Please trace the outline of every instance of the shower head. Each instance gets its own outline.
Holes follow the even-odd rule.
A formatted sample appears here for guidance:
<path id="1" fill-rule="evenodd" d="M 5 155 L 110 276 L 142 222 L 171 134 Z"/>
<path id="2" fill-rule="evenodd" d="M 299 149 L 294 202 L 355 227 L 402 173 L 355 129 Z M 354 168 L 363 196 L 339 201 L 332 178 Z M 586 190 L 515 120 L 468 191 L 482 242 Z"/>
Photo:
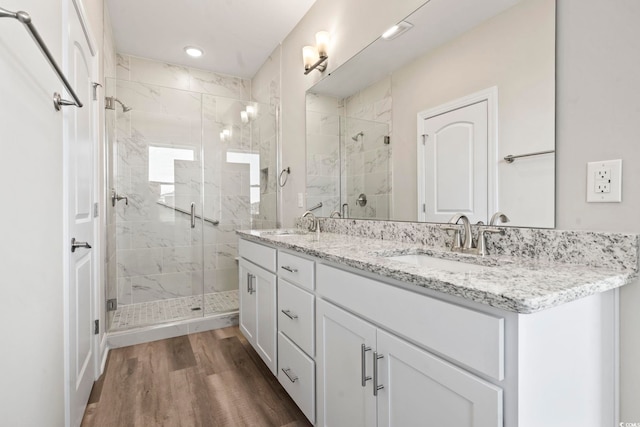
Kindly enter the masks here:
<path id="1" fill-rule="evenodd" d="M 105 108 L 107 109 L 114 110 L 116 109 L 115 102 L 119 103 L 121 106 L 123 110 L 123 112 L 127 112 L 131 110 L 132 108 L 127 106 L 118 99 L 114 97 L 106 97 L 105 100 Z"/>
<path id="2" fill-rule="evenodd" d="M 362 131 L 360 131 L 360 132 L 353 136 L 352 138 L 354 141 L 358 141 L 358 139 L 360 136 L 364 136 L 364 132 Z"/>

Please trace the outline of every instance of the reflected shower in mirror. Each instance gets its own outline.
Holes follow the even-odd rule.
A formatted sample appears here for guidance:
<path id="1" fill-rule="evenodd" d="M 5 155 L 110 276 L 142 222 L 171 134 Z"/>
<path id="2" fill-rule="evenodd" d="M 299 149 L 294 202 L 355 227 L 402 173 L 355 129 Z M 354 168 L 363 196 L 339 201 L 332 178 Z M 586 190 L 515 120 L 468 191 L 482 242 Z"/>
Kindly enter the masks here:
<path id="1" fill-rule="evenodd" d="M 388 40 L 381 37 L 307 91 L 307 206 L 324 203 L 319 216 L 328 216 L 335 210 L 350 218 L 441 222 L 459 211 L 486 223 L 494 212 L 503 210 L 511 219 L 510 226 L 554 227 L 555 205 L 555 0 L 431 0 L 405 19 L 414 26 L 398 37 Z M 439 119 L 450 113 L 480 103 L 486 103 L 475 122 L 452 113 L 449 121 Z M 546 152 L 546 154 L 519 158 L 510 164 L 504 156 Z"/>

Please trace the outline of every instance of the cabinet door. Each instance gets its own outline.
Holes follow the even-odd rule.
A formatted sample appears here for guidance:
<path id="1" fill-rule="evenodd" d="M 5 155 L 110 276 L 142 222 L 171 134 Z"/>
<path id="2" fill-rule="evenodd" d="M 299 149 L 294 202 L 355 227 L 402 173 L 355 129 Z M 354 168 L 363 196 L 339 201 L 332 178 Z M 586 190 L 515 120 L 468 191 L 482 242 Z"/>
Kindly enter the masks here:
<path id="1" fill-rule="evenodd" d="M 277 375 L 277 346 L 276 284 L 276 276 L 273 274 L 257 266 L 252 266 L 251 273 L 253 274 L 252 281 L 252 287 L 256 299 L 255 330 L 255 340 L 254 347 L 274 375 Z"/>
<path id="2" fill-rule="evenodd" d="M 376 403 L 373 392 L 371 379 L 364 379 L 372 376 L 372 354 L 375 349 L 376 330 L 372 325 L 322 300 L 318 300 L 316 321 L 317 353 L 316 357 L 317 373 L 317 414 L 319 426 L 331 426 L 370 427 L 376 425 Z M 369 350 L 363 352 L 362 344 Z M 364 371 L 362 364 L 364 359 Z"/>
<path id="3" fill-rule="evenodd" d="M 240 307 L 239 328 L 248 341 L 255 347 L 256 317 L 256 296 L 252 289 L 252 275 L 251 264 L 240 258 L 239 265 L 239 297 Z"/>
<path id="4" fill-rule="evenodd" d="M 394 426 L 398 427 L 421 426 L 456 427 L 502 427 L 502 389 L 444 361 L 388 333 L 378 330 L 377 337 L 377 353 L 383 356 L 378 362 L 378 384 L 384 387 L 378 391 L 378 427 Z"/>

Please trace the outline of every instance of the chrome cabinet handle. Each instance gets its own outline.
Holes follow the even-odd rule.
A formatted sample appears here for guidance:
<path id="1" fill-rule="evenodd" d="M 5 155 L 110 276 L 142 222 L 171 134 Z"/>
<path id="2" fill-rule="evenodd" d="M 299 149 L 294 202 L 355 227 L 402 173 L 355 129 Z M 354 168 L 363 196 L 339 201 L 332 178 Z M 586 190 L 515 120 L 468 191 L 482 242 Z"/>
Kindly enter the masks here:
<path id="1" fill-rule="evenodd" d="M 71 238 L 71 252 L 74 253 L 76 249 L 80 248 L 84 248 L 91 249 L 91 245 L 87 242 L 82 242 L 78 241 L 77 242 L 75 238 Z"/>
<path id="2" fill-rule="evenodd" d="M 295 383 L 298 379 L 298 378 L 295 374 L 291 374 L 291 369 L 289 368 L 284 369 L 283 367 L 282 371 L 288 378 L 292 383 Z"/>
<path id="3" fill-rule="evenodd" d="M 291 311 L 289 310 L 284 310 L 284 309 L 280 311 L 292 320 L 294 320 L 298 318 L 299 317 L 295 314 L 291 313 Z"/>
<path id="4" fill-rule="evenodd" d="M 369 376 L 366 376 L 366 352 L 371 350 L 371 347 L 369 347 L 362 343 L 361 348 L 361 383 L 362 387 L 366 387 L 366 381 L 373 379 Z"/>
<path id="5" fill-rule="evenodd" d="M 298 270 L 289 266 L 281 266 L 281 268 L 291 273 L 296 273 Z"/>
<path id="6" fill-rule="evenodd" d="M 193 201 L 190 206 L 191 225 L 191 228 L 195 228 L 196 223 L 195 222 L 196 217 L 195 212 L 195 204 Z"/>
<path id="7" fill-rule="evenodd" d="M 253 277 L 256 277 L 253 274 L 249 273 L 247 273 L 247 293 L 252 294 L 253 294 L 254 290 L 253 286 L 252 285 L 252 281 Z"/>
<path id="8" fill-rule="evenodd" d="M 252 274 L 251 273 L 250 284 L 250 293 L 252 294 L 256 292 L 255 286 L 255 282 L 256 276 Z"/>
<path id="9" fill-rule="evenodd" d="M 375 352 L 373 352 L 373 395 L 376 396 L 378 395 L 378 391 L 384 388 L 384 386 L 378 384 L 378 360 L 383 358 L 384 356 Z"/>

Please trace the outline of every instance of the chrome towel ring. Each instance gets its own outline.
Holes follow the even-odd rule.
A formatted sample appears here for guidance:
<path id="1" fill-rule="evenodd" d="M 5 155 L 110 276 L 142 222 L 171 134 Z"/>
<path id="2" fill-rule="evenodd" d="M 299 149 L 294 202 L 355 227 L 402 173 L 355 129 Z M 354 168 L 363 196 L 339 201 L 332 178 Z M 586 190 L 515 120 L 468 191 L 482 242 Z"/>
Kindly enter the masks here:
<path id="1" fill-rule="evenodd" d="M 290 171 L 290 167 L 288 167 L 284 169 L 280 173 L 278 181 L 280 187 L 284 187 L 288 179 L 289 174 L 291 173 Z M 283 174 L 284 176 L 284 180 L 283 178 Z M 285 174 L 286 172 L 286 175 L 284 175 Z"/>

